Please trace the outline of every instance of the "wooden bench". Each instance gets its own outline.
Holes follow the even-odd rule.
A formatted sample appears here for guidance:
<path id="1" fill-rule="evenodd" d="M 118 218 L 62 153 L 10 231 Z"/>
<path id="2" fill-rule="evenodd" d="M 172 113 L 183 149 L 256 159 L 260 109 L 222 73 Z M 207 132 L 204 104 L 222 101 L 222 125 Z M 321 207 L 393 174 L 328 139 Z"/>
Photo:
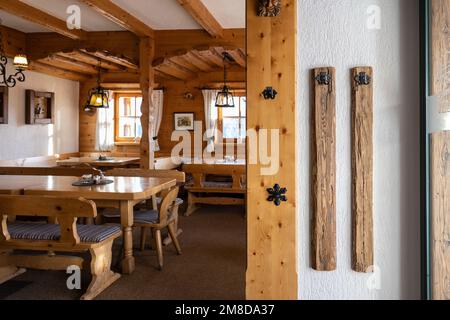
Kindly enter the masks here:
<path id="1" fill-rule="evenodd" d="M 48 168 L 57 166 L 55 161 L 68 159 L 72 157 L 78 157 L 80 153 L 67 153 L 65 154 L 57 154 L 49 156 L 32 157 L 10 160 L 0 160 L 0 167 L 46 167 Z"/>
<path id="2" fill-rule="evenodd" d="M 189 216 L 198 209 L 197 204 L 222 205 L 245 205 L 246 186 L 245 181 L 246 170 L 245 165 L 233 164 L 185 164 L 182 168 L 183 171 L 192 175 L 193 181 L 184 186 L 188 193 L 188 207 L 185 215 Z M 230 181 L 218 181 L 213 177 L 228 177 Z"/>
<path id="3" fill-rule="evenodd" d="M 89 251 L 91 255 L 90 269 L 92 280 L 81 300 L 90 300 L 94 298 L 118 279 L 120 275 L 111 271 L 112 247 L 114 239 L 120 237 L 122 232 L 119 226 L 80 225 L 76 223 L 78 218 L 94 218 L 97 214 L 96 206 L 94 202 L 82 199 L 66 199 L 50 197 L 0 195 L 0 215 L 1 219 L 0 240 L 0 284 L 24 272 L 23 268 L 28 268 L 44 270 L 66 270 L 70 266 L 78 266 L 81 270 L 85 266 L 84 259 L 78 256 L 56 255 L 55 252 L 78 253 Z M 58 224 L 21 222 L 8 222 L 8 216 L 24 216 L 47 217 L 55 220 Z M 16 250 L 25 251 L 41 251 L 46 253 L 39 255 L 33 254 L 17 253 Z"/>

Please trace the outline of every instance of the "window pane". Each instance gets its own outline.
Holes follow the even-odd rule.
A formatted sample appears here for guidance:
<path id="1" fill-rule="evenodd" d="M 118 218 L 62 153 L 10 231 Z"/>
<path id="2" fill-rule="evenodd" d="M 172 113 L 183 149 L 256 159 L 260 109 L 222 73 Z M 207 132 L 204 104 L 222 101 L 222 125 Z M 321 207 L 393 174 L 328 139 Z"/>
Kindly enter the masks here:
<path id="1" fill-rule="evenodd" d="M 246 137 L 246 118 L 240 118 L 241 123 L 240 132 L 240 138 L 245 139 Z"/>
<path id="2" fill-rule="evenodd" d="M 142 128 L 140 118 L 136 118 L 136 138 L 141 138 L 142 136 Z"/>
<path id="3" fill-rule="evenodd" d="M 121 117 L 119 120 L 119 136 L 123 138 L 133 138 L 135 134 L 135 118 L 125 117 Z"/>
<path id="4" fill-rule="evenodd" d="M 223 138 L 238 138 L 239 136 L 239 118 L 224 118 L 223 121 Z"/>
<path id="5" fill-rule="evenodd" d="M 245 117 L 246 115 L 246 97 L 240 97 L 241 114 L 242 117 Z"/>
<path id="6" fill-rule="evenodd" d="M 119 100 L 119 114 L 121 117 L 124 116 L 133 116 L 134 114 L 134 109 L 133 111 L 134 106 L 132 106 L 132 102 L 134 104 L 129 97 L 121 97 Z"/>
<path id="7" fill-rule="evenodd" d="M 141 109 L 142 101 L 142 97 L 137 97 L 136 100 L 136 116 L 141 117 L 142 114 Z"/>
<path id="8" fill-rule="evenodd" d="M 222 108 L 222 116 L 225 117 L 231 117 L 235 116 L 238 117 L 239 115 L 239 97 L 234 97 L 234 101 L 235 107 L 233 108 Z"/>

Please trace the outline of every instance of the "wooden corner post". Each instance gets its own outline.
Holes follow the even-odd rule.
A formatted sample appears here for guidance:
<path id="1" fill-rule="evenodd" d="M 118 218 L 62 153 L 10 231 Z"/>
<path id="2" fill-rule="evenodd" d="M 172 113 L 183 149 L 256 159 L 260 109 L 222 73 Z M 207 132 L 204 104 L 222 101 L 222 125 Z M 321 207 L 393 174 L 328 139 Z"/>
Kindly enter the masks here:
<path id="1" fill-rule="evenodd" d="M 283 0 L 280 14 L 273 17 L 258 17 L 258 0 L 247 0 L 247 52 L 248 56 L 247 85 L 247 126 L 252 135 L 248 134 L 247 147 L 247 174 L 248 264 L 246 276 L 246 299 L 298 299 L 297 252 L 296 231 L 297 227 L 296 214 L 296 121 L 297 117 L 296 98 L 296 48 L 297 26 L 297 0 Z M 278 203 L 269 201 L 267 188 L 272 188 L 272 194 L 287 188 L 286 200 Z M 261 94 L 266 87 L 271 87 L 278 92 L 275 98 L 266 100 Z M 267 156 L 271 157 L 271 166 L 264 161 Z M 269 166 L 276 169 L 270 173 Z M 276 183 L 282 188 L 273 188 Z"/>
<path id="2" fill-rule="evenodd" d="M 154 123 L 153 117 L 151 115 L 153 112 L 152 95 L 154 84 L 154 70 L 151 64 L 154 57 L 155 46 L 154 45 L 154 40 L 148 37 L 140 38 L 140 85 L 143 99 L 141 108 L 142 114 L 141 118 L 142 132 L 140 147 L 140 156 L 141 160 L 140 167 L 143 169 L 154 169 L 154 150 L 152 146 L 153 132 L 152 127 Z"/>

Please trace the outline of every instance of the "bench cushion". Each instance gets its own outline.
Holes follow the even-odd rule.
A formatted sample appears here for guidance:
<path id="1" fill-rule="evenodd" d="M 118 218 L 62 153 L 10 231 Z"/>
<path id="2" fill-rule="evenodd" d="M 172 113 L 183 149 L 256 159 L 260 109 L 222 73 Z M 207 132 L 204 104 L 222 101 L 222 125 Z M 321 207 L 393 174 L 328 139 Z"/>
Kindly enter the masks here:
<path id="1" fill-rule="evenodd" d="M 183 204 L 184 203 L 183 199 L 179 198 L 176 198 L 175 202 L 176 203 L 174 204 L 179 206 Z M 162 200 L 161 196 L 156 198 L 157 204 L 160 204 Z"/>
<path id="2" fill-rule="evenodd" d="M 19 240 L 55 241 L 59 240 L 60 236 L 60 226 L 55 224 L 22 223 L 13 223 L 8 225 L 8 230 L 12 239 Z M 94 225 L 77 225 L 78 234 L 81 242 L 94 243 L 98 243 L 103 241 L 116 234 L 121 231 L 120 226 L 104 225 L 100 226 Z"/>

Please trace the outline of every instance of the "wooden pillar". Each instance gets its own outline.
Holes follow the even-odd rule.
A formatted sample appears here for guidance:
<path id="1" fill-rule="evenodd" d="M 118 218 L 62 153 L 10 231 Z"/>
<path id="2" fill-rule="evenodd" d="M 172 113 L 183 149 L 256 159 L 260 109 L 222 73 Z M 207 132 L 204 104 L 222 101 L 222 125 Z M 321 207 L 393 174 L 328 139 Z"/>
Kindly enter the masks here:
<path id="1" fill-rule="evenodd" d="M 154 169 L 154 151 L 152 145 L 152 127 L 154 124 L 154 120 L 152 116 L 153 112 L 153 107 L 151 98 L 154 85 L 154 70 L 151 64 L 154 57 L 154 40 L 147 38 L 140 38 L 140 86 L 143 98 L 141 110 L 142 110 L 141 122 L 142 128 L 142 136 L 140 146 L 140 155 L 141 161 L 139 166 L 143 169 Z"/>
<path id="2" fill-rule="evenodd" d="M 271 175 L 263 175 L 262 169 L 268 166 L 260 163 L 248 163 L 247 172 L 248 264 L 246 278 L 246 299 L 298 299 L 298 293 L 296 228 L 296 191 L 297 187 L 296 174 L 296 121 L 297 117 L 296 96 L 296 49 L 297 27 L 297 0 L 283 0 L 280 16 L 274 17 L 257 17 L 256 0 L 247 0 L 247 50 L 248 58 L 247 81 L 247 119 L 248 129 L 256 131 L 278 129 L 279 159 L 272 159 L 279 163 L 279 171 Z M 273 187 L 276 183 L 287 189 L 287 202 L 282 202 L 279 207 L 267 200 L 268 196 L 267 188 Z M 265 88 L 272 86 L 278 93 L 275 100 L 265 100 L 260 94 Z M 249 151 L 256 148 L 248 145 L 258 143 L 249 139 L 246 144 Z M 270 140 L 267 150 L 277 141 Z M 253 157 L 247 156 L 248 162 Z"/>

